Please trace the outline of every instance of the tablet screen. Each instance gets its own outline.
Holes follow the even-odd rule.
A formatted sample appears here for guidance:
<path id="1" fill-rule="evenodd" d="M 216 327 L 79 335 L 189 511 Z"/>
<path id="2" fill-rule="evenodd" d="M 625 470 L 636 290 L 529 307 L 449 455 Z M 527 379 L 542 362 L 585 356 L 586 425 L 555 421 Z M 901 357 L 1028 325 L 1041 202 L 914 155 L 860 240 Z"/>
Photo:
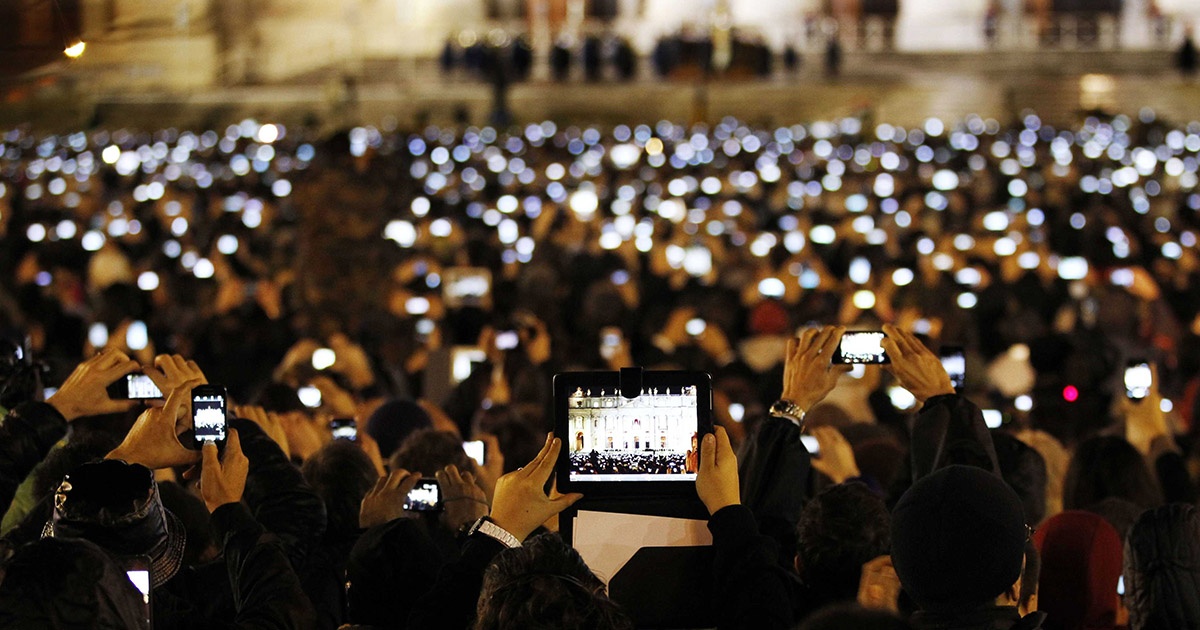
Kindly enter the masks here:
<path id="1" fill-rule="evenodd" d="M 629 399 L 612 390 L 594 390 L 578 387 L 568 396 L 567 407 L 569 432 L 567 436 L 570 466 L 569 477 L 571 481 L 695 481 L 698 464 L 699 421 L 697 388 L 693 386 L 649 388 L 636 398 Z"/>

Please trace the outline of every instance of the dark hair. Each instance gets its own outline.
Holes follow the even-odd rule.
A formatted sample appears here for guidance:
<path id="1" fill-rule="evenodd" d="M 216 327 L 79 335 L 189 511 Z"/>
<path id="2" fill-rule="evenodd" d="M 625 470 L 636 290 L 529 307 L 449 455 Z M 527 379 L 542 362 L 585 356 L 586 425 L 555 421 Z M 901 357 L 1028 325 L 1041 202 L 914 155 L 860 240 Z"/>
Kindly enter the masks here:
<path id="1" fill-rule="evenodd" d="M 86 463 L 103 457 L 119 445 L 122 437 L 96 431 L 73 433 L 62 448 L 52 449 L 33 471 L 33 488 L 34 498 L 38 500 L 53 493 L 68 473 Z"/>
<path id="2" fill-rule="evenodd" d="M 1047 471 L 1045 459 L 1037 451 L 1009 434 L 997 432 L 992 435 L 994 445 L 1002 477 L 1020 498 L 1024 512 L 1026 523 L 1033 525 L 1041 522 L 1045 516 L 1046 506 Z"/>
<path id="3" fill-rule="evenodd" d="M 270 383 L 259 392 L 255 399 L 256 405 L 262 407 L 265 411 L 277 413 L 303 412 L 307 413 L 307 409 L 300 400 L 296 389 L 281 383 Z"/>
<path id="4" fill-rule="evenodd" d="M 890 515 L 884 502 L 862 483 L 853 482 L 840 484 L 827 488 L 814 497 L 802 511 L 797 528 L 797 554 L 800 562 L 801 578 L 815 597 L 824 602 L 853 600 L 857 595 L 863 564 L 890 551 L 891 539 Z"/>
<path id="5" fill-rule="evenodd" d="M 540 434 L 528 425 L 518 420 L 508 420 L 490 426 L 484 429 L 496 437 L 505 460 L 504 473 L 511 472 L 523 466 L 534 459 L 540 450 L 545 438 L 545 433 Z"/>
<path id="6" fill-rule="evenodd" d="M 325 504 L 328 517 L 328 531 L 341 533 L 352 532 L 358 530 L 358 518 L 362 500 L 378 479 L 378 473 L 371 461 L 357 444 L 346 441 L 331 441 L 305 461 L 301 473 Z"/>
<path id="7" fill-rule="evenodd" d="M 523 547 L 502 552 L 486 572 L 477 611 L 476 630 L 632 630 L 633 624 L 605 592 L 604 584 L 593 574 L 576 551 L 568 546 L 555 534 L 546 534 L 527 541 Z"/>
<path id="8" fill-rule="evenodd" d="M 1159 505 L 1163 500 L 1161 491 L 1140 453 L 1123 438 L 1112 436 L 1098 436 L 1081 442 L 1075 449 L 1065 476 L 1063 492 L 1063 506 L 1064 510 L 1087 509 L 1105 499 L 1114 497 L 1127 500 L 1144 509 Z"/>
<path id="9" fill-rule="evenodd" d="M 912 627 L 908 622 L 886 611 L 868 609 L 856 604 L 836 604 L 821 609 L 807 618 L 802 624 L 795 627 L 799 630 L 907 630 Z"/>
<path id="10" fill-rule="evenodd" d="M 402 469 L 412 472 L 420 471 L 427 476 L 432 476 L 439 470 L 453 463 L 460 471 L 473 471 L 472 462 L 463 449 L 461 437 L 455 434 L 430 428 L 415 431 L 406 438 L 397 451 L 391 458 L 390 463 L 393 470 Z"/>

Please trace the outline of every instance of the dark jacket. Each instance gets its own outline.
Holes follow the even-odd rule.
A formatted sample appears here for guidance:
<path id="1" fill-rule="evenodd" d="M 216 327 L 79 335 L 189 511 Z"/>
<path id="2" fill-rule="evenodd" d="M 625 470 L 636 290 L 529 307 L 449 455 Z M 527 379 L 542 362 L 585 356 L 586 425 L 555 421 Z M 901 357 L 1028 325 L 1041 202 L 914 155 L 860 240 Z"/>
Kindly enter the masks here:
<path id="1" fill-rule="evenodd" d="M 1129 611 L 1131 630 L 1200 627 L 1200 512 L 1192 505 L 1170 504 L 1148 510 L 1141 515 L 1126 538 L 1124 553 L 1125 603 Z"/>
<path id="2" fill-rule="evenodd" d="M 6 511 L 11 504 L 18 488 L 35 466 L 44 459 L 54 445 L 66 435 L 68 425 L 62 415 L 51 405 L 39 402 L 25 402 L 10 410 L 0 423 L 0 505 Z"/>
<path id="3" fill-rule="evenodd" d="M 710 517 L 708 526 L 713 535 L 715 592 L 721 594 L 726 605 L 718 606 L 718 626 L 721 630 L 742 629 L 768 630 L 774 628 L 789 629 L 796 621 L 794 610 L 799 586 L 797 577 L 778 563 L 778 548 L 775 540 L 759 533 L 753 514 L 745 506 L 735 505 L 721 509 Z"/>
<path id="4" fill-rule="evenodd" d="M 1002 475 L 992 438 L 978 407 L 965 397 L 956 394 L 935 396 L 926 401 L 913 424 L 910 441 L 910 454 L 898 473 L 889 491 L 889 507 L 893 505 L 915 481 L 945 466 L 956 464 L 975 466 Z"/>
<path id="5" fill-rule="evenodd" d="M 235 621 L 230 627 L 247 630 L 261 628 L 290 628 L 299 629 L 315 627 L 315 612 L 304 594 L 283 550 L 283 546 L 256 521 L 244 505 L 238 503 L 221 506 L 211 515 L 215 532 L 223 541 L 224 558 L 237 609 Z"/>
<path id="6" fill-rule="evenodd" d="M 417 603 L 409 618 L 408 627 L 426 630 L 465 630 L 473 626 L 477 605 L 483 584 L 484 572 L 498 554 L 507 548 L 501 543 L 483 534 L 475 534 L 466 538 L 459 558 L 443 566 L 433 586 Z"/>

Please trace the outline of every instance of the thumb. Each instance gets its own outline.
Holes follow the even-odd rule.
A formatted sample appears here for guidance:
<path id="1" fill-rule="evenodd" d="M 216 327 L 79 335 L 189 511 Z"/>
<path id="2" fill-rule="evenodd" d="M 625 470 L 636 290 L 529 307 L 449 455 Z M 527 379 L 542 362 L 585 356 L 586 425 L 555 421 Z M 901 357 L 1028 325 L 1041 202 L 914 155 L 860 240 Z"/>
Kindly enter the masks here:
<path id="1" fill-rule="evenodd" d="M 550 500 L 556 509 L 560 512 L 564 510 L 583 498 L 583 495 L 579 493 L 568 493 L 570 494 L 561 495 Z"/>
<path id="2" fill-rule="evenodd" d="M 218 456 L 218 450 L 216 445 L 211 442 L 206 442 L 202 447 L 202 472 L 211 470 L 214 471 L 220 471 L 221 465 Z"/>
<path id="3" fill-rule="evenodd" d="M 708 433 L 703 436 L 701 444 L 700 463 L 700 470 L 703 472 L 710 472 L 716 467 L 716 439 L 714 434 Z"/>
<path id="4" fill-rule="evenodd" d="M 243 456 L 241 447 L 239 434 L 236 429 L 230 429 L 227 435 L 223 462 L 229 462 L 234 460 Z M 216 449 L 215 444 L 213 446 L 214 452 Z"/>

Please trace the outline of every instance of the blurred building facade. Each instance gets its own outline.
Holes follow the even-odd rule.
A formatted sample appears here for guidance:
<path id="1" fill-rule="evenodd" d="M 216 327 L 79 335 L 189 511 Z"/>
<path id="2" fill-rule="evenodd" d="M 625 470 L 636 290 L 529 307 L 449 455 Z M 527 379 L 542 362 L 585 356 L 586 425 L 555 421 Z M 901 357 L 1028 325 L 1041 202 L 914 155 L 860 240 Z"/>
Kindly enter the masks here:
<path id="1" fill-rule="evenodd" d="M 719 55 L 721 42 L 736 37 L 756 41 L 778 54 L 789 47 L 802 51 L 821 51 L 833 36 L 849 51 L 947 52 L 962 53 L 1003 50 L 1079 49 L 1126 50 L 1164 49 L 1177 46 L 1187 26 L 1200 18 L 1200 2 L 1192 0 L 820 0 L 429 0 L 45 0 L 8 25 L 18 45 L 35 33 L 52 44 L 56 38 L 42 31 L 76 29 L 88 45 L 88 53 L 77 63 L 91 82 L 135 90 L 176 90 L 282 82 L 320 71 L 360 77 L 367 62 L 378 59 L 417 60 L 437 58 L 447 40 L 471 41 L 475 38 L 526 36 L 537 60 L 545 60 L 554 44 L 576 45 L 589 34 L 619 34 L 641 55 L 650 55 L 660 38 L 682 34 L 712 41 Z M 39 20 L 36 14 L 64 11 L 70 12 L 70 21 Z M 64 32 L 59 39 L 71 39 L 74 33 Z"/>

